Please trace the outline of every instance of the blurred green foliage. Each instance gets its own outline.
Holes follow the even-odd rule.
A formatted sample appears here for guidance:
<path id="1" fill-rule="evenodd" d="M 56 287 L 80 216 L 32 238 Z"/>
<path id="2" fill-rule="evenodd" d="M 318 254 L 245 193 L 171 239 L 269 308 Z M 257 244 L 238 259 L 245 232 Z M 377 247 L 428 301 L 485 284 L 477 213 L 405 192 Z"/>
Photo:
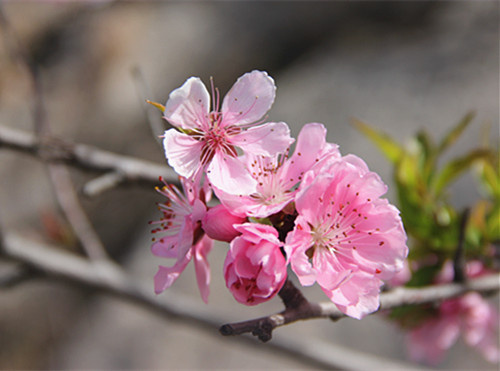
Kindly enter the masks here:
<path id="1" fill-rule="evenodd" d="M 409 238 L 410 253 L 408 259 L 420 263 L 409 266 L 416 267 L 407 286 L 420 286 L 432 283 L 436 275 L 446 260 L 453 260 L 459 245 L 463 246 L 466 260 L 478 259 L 483 261 L 487 266 L 492 264 L 492 245 L 500 240 L 500 199 L 499 158 L 498 149 L 491 148 L 488 137 L 478 147 L 456 157 L 444 161 L 443 154 L 453 146 L 471 123 L 475 113 L 469 112 L 438 142 L 424 130 L 420 130 L 406 146 L 401 145 L 388 135 L 359 120 L 354 120 L 354 126 L 371 140 L 393 165 L 393 173 L 402 219 Z M 463 224 L 461 220 L 464 210 L 458 210 L 449 201 L 450 186 L 459 177 L 469 170 L 474 170 L 482 196 L 480 200 L 468 206 L 469 215 L 464 233 L 460 233 Z"/>

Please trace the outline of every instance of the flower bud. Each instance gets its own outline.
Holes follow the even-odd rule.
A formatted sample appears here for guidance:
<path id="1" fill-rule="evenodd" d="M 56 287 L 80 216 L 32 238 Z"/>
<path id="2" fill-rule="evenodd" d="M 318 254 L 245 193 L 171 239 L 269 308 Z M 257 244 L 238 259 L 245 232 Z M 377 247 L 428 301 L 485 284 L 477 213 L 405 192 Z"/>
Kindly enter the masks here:
<path id="1" fill-rule="evenodd" d="M 281 243 L 278 239 L 278 233 L 273 227 L 266 225 L 246 223 L 235 227 L 241 234 L 232 241 L 224 265 L 224 274 L 227 286 L 237 301 L 246 305 L 255 305 L 269 300 L 276 295 L 283 285 L 287 277 L 286 260 L 281 251 Z"/>
<path id="2" fill-rule="evenodd" d="M 236 216 L 230 213 L 228 209 L 221 204 L 209 209 L 204 216 L 202 220 L 202 227 L 206 234 L 212 239 L 229 242 L 241 233 L 234 228 L 234 224 L 240 224 L 246 221 L 246 218 Z"/>

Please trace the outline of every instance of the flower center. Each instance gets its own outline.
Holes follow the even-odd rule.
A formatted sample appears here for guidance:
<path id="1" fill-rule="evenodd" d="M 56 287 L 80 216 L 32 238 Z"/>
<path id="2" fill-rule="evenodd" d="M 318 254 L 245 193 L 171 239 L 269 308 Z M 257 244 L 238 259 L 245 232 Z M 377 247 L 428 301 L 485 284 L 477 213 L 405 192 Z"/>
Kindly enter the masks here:
<path id="1" fill-rule="evenodd" d="M 230 137 L 241 132 L 240 128 L 233 126 L 224 127 L 222 120 L 223 117 L 221 112 L 213 111 L 209 114 L 208 119 L 210 124 L 207 130 L 197 132 L 192 135 L 193 138 L 203 143 L 200 155 L 200 162 L 204 165 L 210 163 L 217 151 L 236 158 L 237 154 L 235 147 L 230 142 Z"/>

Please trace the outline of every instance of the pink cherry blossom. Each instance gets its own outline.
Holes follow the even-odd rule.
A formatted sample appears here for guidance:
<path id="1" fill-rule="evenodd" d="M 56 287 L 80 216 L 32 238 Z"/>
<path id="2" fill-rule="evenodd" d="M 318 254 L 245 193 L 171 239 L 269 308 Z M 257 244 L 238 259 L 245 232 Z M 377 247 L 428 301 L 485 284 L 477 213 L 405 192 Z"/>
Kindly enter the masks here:
<path id="1" fill-rule="evenodd" d="M 389 279 L 403 267 L 403 262 L 408 252 L 405 234 L 398 210 L 385 199 L 380 198 L 386 191 L 386 187 L 377 174 L 371 172 L 362 160 L 352 155 L 327 162 L 320 172 L 307 172 L 295 199 L 295 203 L 298 214 L 293 231 L 289 233 L 286 239 L 285 249 L 293 270 L 297 275 L 301 284 L 307 286 L 317 282 L 332 302 L 336 304 L 341 311 L 350 316 L 359 319 L 378 308 L 379 304 L 379 289 L 383 280 Z"/>
<path id="2" fill-rule="evenodd" d="M 445 300 L 439 307 L 436 315 L 424 322 L 419 326 L 411 330 L 407 338 L 408 351 L 411 359 L 415 361 L 422 361 L 434 365 L 442 361 L 446 352 L 458 339 L 461 332 L 465 341 L 469 346 L 476 347 L 489 362 L 496 363 L 500 361 L 500 353 L 498 343 L 498 314 L 493 306 L 484 299 L 477 293 L 470 293 L 460 298 Z"/>
<path id="3" fill-rule="evenodd" d="M 205 233 L 211 238 L 216 240 L 229 242 L 241 233 L 235 229 L 234 225 L 245 223 L 246 218 L 233 215 L 224 205 L 220 204 L 218 206 L 212 207 L 207 211 L 202 220 L 202 227 Z"/>
<path id="4" fill-rule="evenodd" d="M 248 172 L 257 183 L 256 192 L 249 195 L 229 194 L 218 189 L 214 189 L 219 199 L 235 214 L 261 218 L 266 217 L 281 210 L 293 200 L 297 191 L 296 186 L 302 179 L 305 172 L 318 168 L 325 158 L 339 158 L 338 146 L 326 142 L 326 128 L 320 123 L 309 123 L 304 126 L 298 136 L 296 148 L 292 156 L 288 158 L 287 152 L 280 153 L 273 156 L 261 156 L 250 154 L 244 156 Z"/>
<path id="5" fill-rule="evenodd" d="M 499 322 L 499 317 L 495 308 L 477 293 L 468 293 L 462 297 L 445 300 L 441 303 L 432 316 L 410 331 L 407 337 L 407 346 L 410 358 L 415 361 L 424 362 L 434 365 L 442 361 L 448 349 L 455 344 L 461 333 L 465 341 L 469 346 L 477 348 L 484 358 L 493 363 L 500 362 L 500 351 L 498 342 Z M 451 282 L 453 278 L 453 265 L 451 261 L 447 261 L 436 279 L 436 283 L 442 283 Z M 479 261 L 470 261 L 466 266 L 466 276 L 471 277 L 477 277 L 487 272 Z"/>
<path id="6" fill-rule="evenodd" d="M 164 203 L 159 203 L 159 208 L 163 215 L 161 219 L 151 223 L 159 226 L 151 232 L 157 234 L 163 234 L 160 238 L 153 238 L 152 253 L 157 256 L 176 260 L 174 265 L 169 267 L 160 265 L 154 280 L 156 293 L 159 294 L 172 285 L 184 270 L 189 262 L 194 258 L 196 276 L 202 299 L 207 303 L 209 292 L 210 270 L 206 258 L 212 247 L 213 241 L 205 235 L 201 227 L 201 220 L 206 212 L 206 204 L 211 196 L 206 187 L 199 189 L 197 184 L 181 177 L 181 181 L 185 195 L 180 192 L 175 186 L 165 183 L 165 187 L 157 190 L 168 199 Z"/>
<path id="7" fill-rule="evenodd" d="M 271 226 L 253 223 L 245 223 L 235 227 L 241 234 L 232 241 L 224 265 L 224 274 L 227 286 L 237 301 L 246 305 L 255 305 L 269 300 L 276 295 L 283 285 L 287 276 L 286 267 L 287 263 L 280 249 L 282 244 L 278 239 L 278 232 Z"/>
<path id="8" fill-rule="evenodd" d="M 171 93 L 165 107 L 164 116 L 176 129 L 171 129 L 165 132 L 163 144 L 168 161 L 177 173 L 188 178 L 192 177 L 199 171 L 206 170 L 208 178 L 213 185 L 228 192 L 236 190 L 240 193 L 248 194 L 255 191 L 256 182 L 245 169 L 243 164 L 238 158 L 237 148 L 253 154 L 271 156 L 286 149 L 294 141 L 290 136 L 288 126 L 282 122 L 275 122 L 257 125 L 273 104 L 275 96 L 275 87 L 273 79 L 264 72 L 252 71 L 241 76 L 226 95 L 219 110 L 218 91 L 213 93 L 213 107 L 210 111 L 210 96 L 204 84 L 196 77 L 189 78 L 182 86 Z"/>

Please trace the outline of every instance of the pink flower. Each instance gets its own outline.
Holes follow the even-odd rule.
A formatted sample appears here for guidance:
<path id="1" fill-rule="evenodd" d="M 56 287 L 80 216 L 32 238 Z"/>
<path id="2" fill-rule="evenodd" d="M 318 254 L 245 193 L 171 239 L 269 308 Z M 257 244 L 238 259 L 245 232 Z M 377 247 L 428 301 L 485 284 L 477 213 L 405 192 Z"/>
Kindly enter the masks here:
<path id="1" fill-rule="evenodd" d="M 315 172 L 306 173 L 295 200 L 296 209 L 298 213 L 294 230 L 287 235 L 285 249 L 293 270 L 297 275 L 302 285 L 309 286 L 317 282 L 332 302 L 336 304 L 341 311 L 350 316 L 359 319 L 378 308 L 379 304 L 379 289 L 383 280 L 389 279 L 403 267 L 403 262 L 408 252 L 405 234 L 398 210 L 385 199 L 380 198 L 386 191 L 386 187 L 377 174 L 370 172 L 362 160 L 351 154 L 340 159 L 326 163 L 319 173 Z"/>
<path id="2" fill-rule="evenodd" d="M 224 205 L 221 204 L 209 209 L 202 219 L 202 227 L 205 233 L 211 238 L 216 240 L 229 242 L 241 233 L 235 229 L 234 225 L 244 223 L 247 219 L 231 214 L 229 211 Z"/>
<path id="3" fill-rule="evenodd" d="M 278 232 L 271 226 L 253 223 L 246 223 L 235 227 L 241 234 L 232 241 L 224 265 L 224 274 L 227 286 L 237 301 L 246 305 L 255 305 L 269 300 L 276 295 L 283 285 L 287 277 L 286 267 L 287 263 L 280 249 L 282 244 L 278 239 Z"/>
<path id="4" fill-rule="evenodd" d="M 212 247 L 213 241 L 205 235 L 201 227 L 201 221 L 206 211 L 206 203 L 210 198 L 210 193 L 205 189 L 199 190 L 196 184 L 181 177 L 181 181 L 186 197 L 175 186 L 165 183 L 165 187 L 157 190 L 166 197 L 168 200 L 158 206 L 163 215 L 160 220 L 150 223 L 160 225 L 151 233 L 164 233 L 162 237 L 153 239 L 152 252 L 156 256 L 177 260 L 172 267 L 160 266 L 154 279 L 155 291 L 158 295 L 173 284 L 186 267 L 190 260 L 194 258 L 196 275 L 202 299 L 207 303 L 209 292 L 210 270 L 206 258 Z"/>
<path id="5" fill-rule="evenodd" d="M 470 293 L 460 298 L 446 300 L 440 306 L 436 315 L 419 326 L 411 330 L 407 338 L 408 351 L 411 359 L 415 361 L 423 361 L 434 365 L 442 361 L 446 352 L 457 340 L 461 332 L 466 343 L 470 346 L 476 347 L 488 361 L 495 363 L 500 361 L 500 353 L 498 345 L 498 314 L 492 305 L 485 300 L 477 293 Z"/>
<path id="6" fill-rule="evenodd" d="M 179 175 L 190 178 L 200 171 L 206 170 L 208 178 L 213 185 L 228 192 L 251 193 L 255 191 L 256 182 L 246 171 L 237 154 L 237 147 L 252 154 L 271 156 L 286 149 L 294 141 L 290 136 L 288 126 L 282 122 L 265 124 L 256 126 L 273 104 L 275 96 L 275 83 L 265 72 L 253 71 L 241 76 L 226 95 L 219 110 L 218 90 L 214 97 L 213 107 L 210 111 L 210 96 L 205 86 L 198 77 L 190 77 L 182 86 L 171 93 L 165 107 L 164 117 L 179 130 L 171 129 L 165 132 L 164 139 L 165 153 L 169 163 Z"/>
<path id="7" fill-rule="evenodd" d="M 447 350 L 453 346 L 458 339 L 461 332 L 465 341 L 469 346 L 476 347 L 489 362 L 496 363 L 500 361 L 500 351 L 498 343 L 499 317 L 495 308 L 477 293 L 472 292 L 461 297 L 446 300 L 441 303 L 432 317 L 411 330 L 407 337 L 407 346 L 411 360 L 422 361 L 434 365 L 442 361 Z M 447 260 L 436 280 L 439 283 L 451 282 L 453 278 L 453 264 Z M 486 272 L 481 262 L 471 261 L 466 266 L 466 273 L 468 277 L 476 277 Z"/>
<path id="8" fill-rule="evenodd" d="M 219 199 L 235 214 L 262 218 L 273 214 L 281 210 L 295 198 L 297 184 L 301 181 L 305 172 L 317 168 L 325 158 L 340 158 L 337 146 L 326 142 L 326 129 L 322 124 L 311 123 L 305 125 L 299 134 L 294 154 L 289 158 L 287 152 L 280 153 L 273 156 L 262 156 L 249 153 L 244 156 L 248 173 L 257 183 L 256 192 L 249 195 L 229 194 L 218 189 L 214 189 Z"/>

